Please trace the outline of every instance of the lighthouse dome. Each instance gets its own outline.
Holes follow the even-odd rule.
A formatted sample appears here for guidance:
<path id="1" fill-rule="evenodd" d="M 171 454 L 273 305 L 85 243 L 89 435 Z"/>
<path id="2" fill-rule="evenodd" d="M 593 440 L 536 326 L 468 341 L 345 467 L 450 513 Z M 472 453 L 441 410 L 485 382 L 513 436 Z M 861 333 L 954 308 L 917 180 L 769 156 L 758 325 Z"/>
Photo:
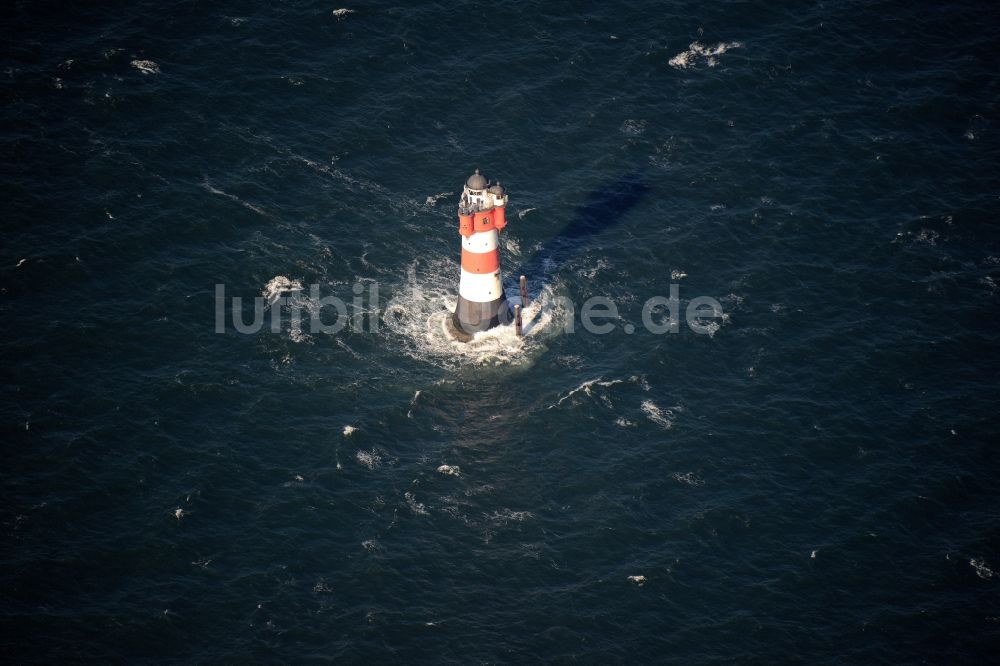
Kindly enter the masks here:
<path id="1" fill-rule="evenodd" d="M 488 183 L 487 179 L 479 173 L 479 169 L 476 169 L 474 174 L 469 177 L 465 185 L 470 189 L 477 190 L 485 189 Z"/>
<path id="2" fill-rule="evenodd" d="M 500 197 L 504 196 L 505 192 L 505 188 L 499 184 L 499 181 L 489 188 L 489 192 L 495 196 Z"/>

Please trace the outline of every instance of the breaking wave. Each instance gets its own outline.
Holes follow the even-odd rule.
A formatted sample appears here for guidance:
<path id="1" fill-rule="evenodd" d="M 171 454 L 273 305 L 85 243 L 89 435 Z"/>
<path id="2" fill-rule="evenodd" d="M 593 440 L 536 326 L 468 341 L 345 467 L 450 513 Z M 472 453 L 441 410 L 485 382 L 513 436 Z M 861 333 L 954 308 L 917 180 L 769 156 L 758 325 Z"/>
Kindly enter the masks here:
<path id="1" fill-rule="evenodd" d="M 278 275 L 271 279 L 264 287 L 262 294 L 269 305 L 273 305 L 278 298 L 285 294 L 290 294 L 302 292 L 302 285 L 298 280 L 294 280 L 282 275 Z"/>
<path id="2" fill-rule="evenodd" d="M 741 48 L 745 45 L 741 42 L 721 42 L 713 46 L 706 46 L 696 41 L 690 44 L 687 50 L 677 54 L 668 61 L 669 65 L 677 69 L 690 69 L 700 64 L 704 64 L 710 67 L 718 66 L 718 57 L 732 49 Z"/>
<path id="3" fill-rule="evenodd" d="M 667 430 L 672 429 L 676 418 L 676 413 L 682 411 L 682 407 L 678 405 L 670 408 L 660 408 L 651 400 L 644 400 L 641 404 L 641 409 L 650 421 Z"/>
<path id="4" fill-rule="evenodd" d="M 423 265 L 418 275 L 417 262 L 411 263 L 406 284 L 392 296 L 382 313 L 382 331 L 398 349 L 412 358 L 448 369 L 464 365 L 499 366 L 514 364 L 528 364 L 545 349 L 543 342 L 563 330 L 572 314 L 557 297 L 558 284 L 545 286 L 522 312 L 524 337 L 516 336 L 513 326 L 508 325 L 477 333 L 470 342 L 464 343 L 455 340 L 447 331 L 448 319 L 454 311 L 457 300 L 458 271 L 453 263 L 442 260 Z M 518 288 L 504 289 L 511 306 L 520 303 Z"/>
<path id="5" fill-rule="evenodd" d="M 138 70 L 144 75 L 161 73 L 160 66 L 155 62 L 151 60 L 136 59 L 131 61 L 131 66 Z"/>

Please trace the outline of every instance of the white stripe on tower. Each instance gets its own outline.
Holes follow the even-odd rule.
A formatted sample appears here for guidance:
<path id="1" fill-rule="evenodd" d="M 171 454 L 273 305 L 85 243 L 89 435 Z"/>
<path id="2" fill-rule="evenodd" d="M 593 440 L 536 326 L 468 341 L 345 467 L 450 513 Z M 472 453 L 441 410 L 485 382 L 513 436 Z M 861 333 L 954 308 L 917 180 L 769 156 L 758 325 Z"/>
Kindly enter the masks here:
<path id="1" fill-rule="evenodd" d="M 461 273 L 460 290 L 460 295 L 470 301 L 480 303 L 487 303 L 497 299 L 502 293 L 502 284 L 499 270 L 490 274 L 476 274 L 467 272 L 463 269 Z"/>
<path id="2" fill-rule="evenodd" d="M 462 249 L 474 253 L 481 253 L 490 252 L 498 248 L 498 232 L 494 230 L 483 232 L 478 232 L 473 234 L 467 238 L 462 236 Z"/>

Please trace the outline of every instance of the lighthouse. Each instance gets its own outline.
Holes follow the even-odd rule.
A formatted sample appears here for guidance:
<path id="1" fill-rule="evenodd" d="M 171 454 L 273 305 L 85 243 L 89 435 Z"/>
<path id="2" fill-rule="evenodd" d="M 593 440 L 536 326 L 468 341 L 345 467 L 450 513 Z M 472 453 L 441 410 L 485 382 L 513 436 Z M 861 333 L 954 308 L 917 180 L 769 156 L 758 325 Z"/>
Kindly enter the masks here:
<path id="1" fill-rule="evenodd" d="M 456 339 L 467 343 L 474 334 L 512 321 L 512 313 L 503 291 L 498 247 L 499 233 L 506 225 L 505 210 L 507 194 L 499 182 L 492 184 L 477 170 L 467 179 L 458 208 L 459 230 L 462 239 L 461 272 L 458 301 L 454 314 L 450 319 L 450 331 Z"/>

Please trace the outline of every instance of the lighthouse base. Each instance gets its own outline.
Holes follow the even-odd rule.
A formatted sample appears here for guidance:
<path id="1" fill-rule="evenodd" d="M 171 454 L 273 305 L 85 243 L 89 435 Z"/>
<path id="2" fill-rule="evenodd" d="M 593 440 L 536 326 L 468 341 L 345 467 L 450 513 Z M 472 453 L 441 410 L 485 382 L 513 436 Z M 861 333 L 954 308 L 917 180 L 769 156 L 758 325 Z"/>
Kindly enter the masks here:
<path id="1" fill-rule="evenodd" d="M 468 342 L 476 332 L 487 330 L 503 324 L 507 324 L 514 320 L 506 296 L 502 295 L 498 298 L 489 302 L 478 302 L 470 301 L 459 295 L 455 313 L 448 319 L 448 330 L 454 338 L 462 342 Z"/>

